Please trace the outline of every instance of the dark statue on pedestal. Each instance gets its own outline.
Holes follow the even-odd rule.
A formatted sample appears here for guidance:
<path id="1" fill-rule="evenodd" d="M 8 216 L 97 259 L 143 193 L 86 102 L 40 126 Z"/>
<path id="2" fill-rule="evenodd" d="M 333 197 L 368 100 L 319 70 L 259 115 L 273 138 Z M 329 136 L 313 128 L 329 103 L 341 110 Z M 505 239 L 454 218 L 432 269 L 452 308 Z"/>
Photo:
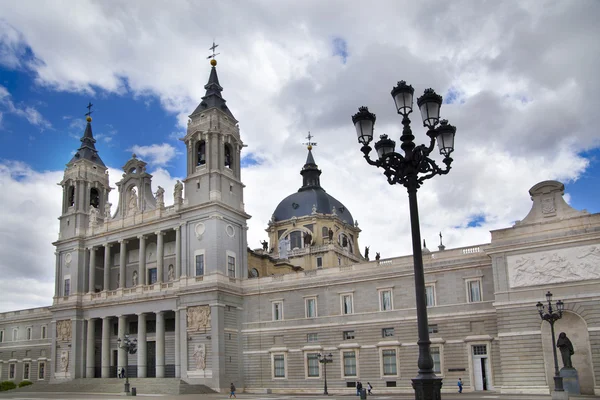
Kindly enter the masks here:
<path id="1" fill-rule="evenodd" d="M 331 228 L 329 228 L 328 233 L 329 240 L 330 242 L 332 241 L 334 232 L 333 231 Z"/>
<path id="2" fill-rule="evenodd" d="M 375 258 L 378 262 L 380 259 L 380 253 L 378 252 L 376 252 L 376 257 Z"/>
<path id="3" fill-rule="evenodd" d="M 368 261 L 369 261 L 369 248 L 370 248 L 369 246 L 365 246 L 364 258 Z"/>
<path id="4" fill-rule="evenodd" d="M 571 357 L 574 353 L 574 349 L 572 344 L 569 338 L 567 337 L 565 332 L 561 332 L 557 341 L 557 347 L 559 348 L 563 362 L 564 368 L 573 368 Z"/>
<path id="5" fill-rule="evenodd" d="M 263 250 L 263 251 L 267 251 L 268 249 L 268 242 L 264 240 L 260 242 L 262 246 Z"/>

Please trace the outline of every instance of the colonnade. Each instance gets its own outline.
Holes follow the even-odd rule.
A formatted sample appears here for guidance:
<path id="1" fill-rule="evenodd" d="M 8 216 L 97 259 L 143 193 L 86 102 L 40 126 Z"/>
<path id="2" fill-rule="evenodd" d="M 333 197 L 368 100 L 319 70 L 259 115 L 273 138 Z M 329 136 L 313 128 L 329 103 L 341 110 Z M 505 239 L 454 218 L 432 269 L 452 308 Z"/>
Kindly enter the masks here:
<path id="1" fill-rule="evenodd" d="M 146 248 L 148 235 L 140 235 L 136 237 L 139 241 L 138 269 L 137 267 L 138 279 L 137 285 L 148 285 L 148 275 L 146 267 L 147 262 L 146 257 Z M 156 259 L 157 279 L 156 283 L 162 283 L 164 279 L 164 236 L 167 231 L 158 231 L 153 233 L 156 235 L 157 250 Z M 119 288 L 125 288 L 126 284 L 127 244 L 132 240 L 125 238 L 118 241 L 120 257 L 119 274 Z M 111 249 L 116 245 L 116 242 L 104 244 L 103 286 L 102 291 L 110 290 Z M 94 293 L 96 284 L 96 252 L 101 246 L 92 246 L 87 249 L 89 257 L 89 269 L 88 274 L 89 278 L 88 293 Z M 181 225 L 172 229 L 175 231 L 175 254 L 174 279 L 179 279 L 181 271 Z"/>
<path id="2" fill-rule="evenodd" d="M 164 378 L 166 362 L 165 351 L 165 310 L 152 313 L 137 313 L 137 334 L 130 334 L 130 340 L 137 339 L 137 351 L 135 355 L 128 355 L 125 349 L 116 346 L 111 348 L 111 334 L 112 322 L 116 318 L 118 322 L 117 329 L 117 338 L 123 340 L 127 331 L 127 315 L 102 317 L 100 356 L 101 360 L 101 378 L 107 378 L 111 377 L 111 371 L 118 371 L 130 364 L 137 364 L 137 378 L 148 378 L 147 329 L 148 314 L 155 314 L 156 328 L 154 336 L 155 344 L 155 378 Z M 100 318 L 87 318 L 86 323 L 87 332 L 86 339 L 86 363 L 85 374 L 86 378 L 95 378 L 96 354 L 95 350 L 96 340 L 96 321 Z M 180 378 L 180 363 L 179 356 L 180 343 L 179 311 L 175 311 L 175 343 L 174 347 L 175 359 L 175 376 Z M 117 365 L 111 365 L 111 350 L 118 350 Z M 137 363 L 132 363 L 132 357 L 137 357 Z"/>

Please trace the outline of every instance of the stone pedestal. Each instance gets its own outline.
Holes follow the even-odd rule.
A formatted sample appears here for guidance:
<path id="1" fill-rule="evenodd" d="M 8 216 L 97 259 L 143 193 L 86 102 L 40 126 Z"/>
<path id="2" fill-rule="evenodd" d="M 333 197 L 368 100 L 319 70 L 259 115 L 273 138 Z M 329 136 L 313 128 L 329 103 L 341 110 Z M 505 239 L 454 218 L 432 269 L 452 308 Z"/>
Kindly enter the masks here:
<path id="1" fill-rule="evenodd" d="M 573 368 L 562 368 L 560 371 L 560 375 L 563 379 L 563 387 L 565 391 L 570 395 L 580 395 L 580 387 L 577 370 Z"/>

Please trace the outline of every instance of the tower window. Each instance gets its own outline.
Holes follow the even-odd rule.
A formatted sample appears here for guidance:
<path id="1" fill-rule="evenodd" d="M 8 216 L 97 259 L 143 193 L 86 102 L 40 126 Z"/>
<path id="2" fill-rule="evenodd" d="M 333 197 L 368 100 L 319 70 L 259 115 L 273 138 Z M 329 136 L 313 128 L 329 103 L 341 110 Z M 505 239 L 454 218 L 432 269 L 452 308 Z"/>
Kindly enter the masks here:
<path id="1" fill-rule="evenodd" d="M 74 206 L 74 205 L 75 199 L 74 201 L 75 193 L 75 188 L 72 184 L 68 189 L 68 203 L 69 207 Z"/>
<path id="2" fill-rule="evenodd" d="M 224 166 L 227 167 L 231 168 L 232 164 L 232 152 L 231 147 L 229 144 L 225 144 L 224 149 L 224 156 L 225 154 L 224 161 Z"/>
<path id="3" fill-rule="evenodd" d="M 204 140 L 201 140 L 197 145 L 197 166 L 204 165 L 206 164 L 206 144 Z"/>
<path id="4" fill-rule="evenodd" d="M 99 206 L 99 202 L 100 198 L 99 193 L 97 188 L 91 188 L 90 191 L 90 205 L 96 208 L 100 207 Z"/>

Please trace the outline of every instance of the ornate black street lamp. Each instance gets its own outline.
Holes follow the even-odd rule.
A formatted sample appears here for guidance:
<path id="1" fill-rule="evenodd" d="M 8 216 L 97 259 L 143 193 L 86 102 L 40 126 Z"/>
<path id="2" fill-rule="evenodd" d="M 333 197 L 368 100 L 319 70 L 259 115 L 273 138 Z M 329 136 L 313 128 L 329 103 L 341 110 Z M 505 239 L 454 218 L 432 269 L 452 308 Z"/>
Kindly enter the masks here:
<path id="1" fill-rule="evenodd" d="M 445 120 L 439 120 L 439 113 L 443 98 L 431 89 L 427 89 L 417 102 L 420 109 L 424 127 L 428 129 L 426 133 L 430 140 L 429 145 L 415 145 L 408 116 L 412 111 L 414 88 L 401 80 L 391 91 L 398 112 L 402 117 L 403 130 L 400 138 L 402 154 L 395 151 L 395 142 L 383 134 L 374 145 L 378 158 L 373 161 L 369 155 L 372 149 L 369 145 L 373 139 L 373 130 L 376 116 L 365 107 L 360 107 L 359 112 L 352 117 L 356 130 L 361 149 L 368 164 L 384 169 L 384 174 L 387 178 L 389 184 L 403 184 L 407 189 L 409 198 L 414 266 L 419 352 L 417 377 L 412 380 L 416 400 L 439 400 L 442 383 L 442 379 L 437 377 L 433 370 L 434 365 L 430 350 L 430 342 L 428 328 L 426 300 L 417 197 L 417 190 L 425 180 L 437 175 L 448 174 L 452 160 L 450 156 L 454 149 L 454 140 L 456 129 Z M 436 138 L 445 169 L 440 168 L 429 156 L 435 146 Z"/>
<path id="2" fill-rule="evenodd" d="M 324 372 L 324 390 L 323 394 L 328 395 L 327 382 L 327 378 L 326 369 L 327 363 L 331 363 L 332 361 L 332 355 L 331 353 L 327 354 L 320 354 L 320 353 L 316 356 L 318 356 L 319 362 L 323 364 Z"/>
<path id="3" fill-rule="evenodd" d="M 552 300 L 552 293 L 548 290 L 546 297 L 548 304 L 547 312 L 545 312 L 545 307 L 542 302 L 538 302 L 536 306 L 542 320 L 546 321 L 550 324 L 551 328 L 552 343 L 554 360 L 555 372 L 554 380 L 556 392 L 564 392 L 563 384 L 563 380 L 560 375 L 557 356 L 555 332 L 554 329 L 554 324 L 557 320 L 561 319 L 564 308 L 564 304 L 561 299 L 556 302 L 555 308 L 553 308 L 551 300 Z"/>
<path id="4" fill-rule="evenodd" d="M 125 358 L 125 377 L 124 392 L 129 394 L 130 390 L 130 386 L 128 378 L 128 354 L 135 354 L 137 350 L 137 339 L 130 340 L 129 335 L 125 335 L 124 339 L 118 338 L 117 343 L 118 341 L 118 347 L 125 350 L 126 353 Z"/>

